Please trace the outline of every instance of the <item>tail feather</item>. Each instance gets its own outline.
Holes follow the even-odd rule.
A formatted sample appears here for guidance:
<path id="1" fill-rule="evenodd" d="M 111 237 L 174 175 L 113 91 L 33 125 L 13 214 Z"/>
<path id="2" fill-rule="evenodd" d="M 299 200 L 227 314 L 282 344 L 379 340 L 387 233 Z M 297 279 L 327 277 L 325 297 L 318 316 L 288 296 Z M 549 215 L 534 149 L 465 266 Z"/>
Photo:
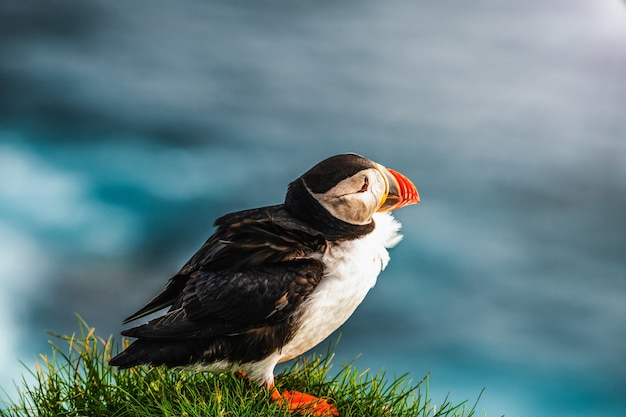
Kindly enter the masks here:
<path id="1" fill-rule="evenodd" d="M 112 358 L 109 362 L 110 366 L 115 366 L 121 369 L 125 369 L 145 364 L 149 364 L 155 366 L 164 365 L 168 367 L 172 367 L 183 366 L 189 364 L 192 357 L 194 356 L 187 345 L 183 343 L 168 343 L 143 340 L 137 340 L 122 352 Z"/>

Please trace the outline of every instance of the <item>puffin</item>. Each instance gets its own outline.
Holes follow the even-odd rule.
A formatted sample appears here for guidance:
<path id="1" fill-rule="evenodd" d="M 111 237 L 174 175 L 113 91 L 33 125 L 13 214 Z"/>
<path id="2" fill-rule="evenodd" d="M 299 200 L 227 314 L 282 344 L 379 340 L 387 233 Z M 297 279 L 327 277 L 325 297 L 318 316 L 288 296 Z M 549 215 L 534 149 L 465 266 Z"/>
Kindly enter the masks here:
<path id="1" fill-rule="evenodd" d="M 318 416 L 339 416 L 337 408 L 327 400 L 297 391 L 279 392 L 274 385 L 274 369 L 276 365 L 299 356 L 324 340 L 349 318 L 373 286 L 390 259 L 387 249 L 396 245 L 401 239 L 400 224 L 391 214 L 393 210 L 419 202 L 419 194 L 414 184 L 404 175 L 357 154 L 349 153 L 329 157 L 311 168 L 288 185 L 284 203 L 226 214 L 215 221 L 216 230 L 183 267 L 166 284 L 163 291 L 124 321 L 124 325 L 168 307 L 163 314 L 140 325 L 121 331 L 122 335 L 135 339 L 127 348 L 110 360 L 110 365 L 123 369 L 145 364 L 173 368 L 188 368 L 197 371 L 238 373 L 268 389 L 272 400 L 294 412 L 304 412 Z"/>

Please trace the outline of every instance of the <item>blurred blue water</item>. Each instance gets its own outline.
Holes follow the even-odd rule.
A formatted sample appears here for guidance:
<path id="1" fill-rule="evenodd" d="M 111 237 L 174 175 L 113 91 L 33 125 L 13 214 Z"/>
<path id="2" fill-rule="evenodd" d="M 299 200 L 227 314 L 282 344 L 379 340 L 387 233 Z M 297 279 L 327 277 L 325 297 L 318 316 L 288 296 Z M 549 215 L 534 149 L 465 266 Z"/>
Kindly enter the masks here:
<path id="1" fill-rule="evenodd" d="M 483 387 L 487 389 L 478 406 L 492 416 L 624 415 L 626 388 L 626 302 L 626 143 L 626 54 L 626 10 L 620 1 L 549 0 L 532 5 L 481 0 L 473 2 L 365 2 L 361 4 L 324 4 L 275 0 L 246 5 L 224 1 L 172 3 L 42 2 L 4 1 L 0 7 L 0 149 L 0 322 L 6 335 L 0 348 L 4 387 L 21 374 L 18 358 L 30 364 L 36 353 L 48 351 L 44 330 L 75 331 L 77 311 L 102 334 L 119 333 L 121 319 L 153 295 L 211 233 L 213 220 L 226 212 L 281 202 L 288 183 L 318 161 L 337 152 L 355 151 L 404 173 L 417 183 L 423 203 L 397 212 L 406 238 L 392 253 L 392 262 L 362 306 L 343 328 L 337 355 L 339 364 L 361 354 L 357 365 L 420 378 L 431 370 L 430 394 L 439 402 L 450 391 L 453 401 L 474 400 Z"/>

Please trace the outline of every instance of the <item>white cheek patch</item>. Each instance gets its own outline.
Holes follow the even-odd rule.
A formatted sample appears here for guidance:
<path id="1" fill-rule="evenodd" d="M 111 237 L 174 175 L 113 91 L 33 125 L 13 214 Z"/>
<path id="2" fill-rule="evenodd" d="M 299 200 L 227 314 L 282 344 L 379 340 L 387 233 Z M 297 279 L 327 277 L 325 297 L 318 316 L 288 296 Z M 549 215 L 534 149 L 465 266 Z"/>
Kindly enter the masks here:
<path id="1" fill-rule="evenodd" d="M 384 180 L 379 172 L 374 169 L 368 169 L 360 172 L 353 176 L 345 179 L 329 190 L 324 193 L 311 193 L 322 206 L 332 215 L 336 218 L 351 224 L 362 225 L 370 223 L 374 212 L 376 211 L 382 199 L 386 189 Z M 369 185 L 367 191 L 359 192 L 367 175 Z"/>
<path id="2" fill-rule="evenodd" d="M 386 197 L 387 185 L 384 179 L 378 170 L 372 170 L 373 174 L 369 176 L 370 180 L 370 185 L 369 190 L 376 200 L 376 209 L 382 202 L 384 197 Z"/>
<path id="3" fill-rule="evenodd" d="M 369 223 L 371 220 L 371 205 L 364 201 L 366 196 L 352 194 L 334 199 L 322 204 L 333 216 L 346 222 L 353 224 L 361 225 Z"/>

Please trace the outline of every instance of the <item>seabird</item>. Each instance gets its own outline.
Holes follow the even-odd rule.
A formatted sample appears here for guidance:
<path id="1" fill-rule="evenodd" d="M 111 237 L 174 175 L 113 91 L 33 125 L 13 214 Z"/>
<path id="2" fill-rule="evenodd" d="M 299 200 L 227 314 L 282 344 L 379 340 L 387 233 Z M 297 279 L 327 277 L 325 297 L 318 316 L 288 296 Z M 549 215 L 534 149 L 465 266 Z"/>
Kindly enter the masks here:
<path id="1" fill-rule="evenodd" d="M 122 369 L 144 364 L 183 367 L 212 372 L 242 372 L 249 378 L 270 390 L 272 399 L 289 407 L 292 412 L 303 409 L 315 415 L 338 416 L 336 407 L 323 399 L 296 391 L 279 392 L 274 386 L 274 369 L 276 365 L 300 355 L 320 343 L 348 319 L 376 282 L 377 277 L 389 261 L 388 249 L 398 243 L 400 224 L 390 215 L 392 210 L 419 202 L 418 190 L 407 177 L 359 155 L 350 153 L 333 156 L 319 163 L 289 184 L 284 203 L 226 214 L 215 221 L 216 231 L 167 284 L 161 293 L 123 322 L 128 323 L 169 306 L 166 313 L 139 326 L 125 330 L 121 334 L 137 339 L 109 362 Z"/>

